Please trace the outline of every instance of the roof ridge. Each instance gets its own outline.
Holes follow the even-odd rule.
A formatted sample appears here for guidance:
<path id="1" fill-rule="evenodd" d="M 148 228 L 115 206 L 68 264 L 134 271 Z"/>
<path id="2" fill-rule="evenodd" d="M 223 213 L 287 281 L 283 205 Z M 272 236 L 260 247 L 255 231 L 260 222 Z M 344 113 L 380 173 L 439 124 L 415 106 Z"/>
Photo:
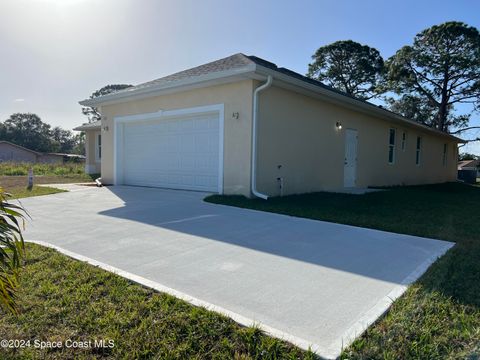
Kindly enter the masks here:
<path id="1" fill-rule="evenodd" d="M 235 54 L 199 65 L 192 68 L 185 69 L 153 80 L 138 84 L 132 87 L 115 92 L 115 94 L 120 93 L 128 93 L 143 88 L 147 88 L 160 83 L 171 82 L 180 80 L 187 78 L 204 75 L 210 73 L 225 71 L 250 65 L 255 65 L 255 62 L 248 56 L 240 52 Z"/>

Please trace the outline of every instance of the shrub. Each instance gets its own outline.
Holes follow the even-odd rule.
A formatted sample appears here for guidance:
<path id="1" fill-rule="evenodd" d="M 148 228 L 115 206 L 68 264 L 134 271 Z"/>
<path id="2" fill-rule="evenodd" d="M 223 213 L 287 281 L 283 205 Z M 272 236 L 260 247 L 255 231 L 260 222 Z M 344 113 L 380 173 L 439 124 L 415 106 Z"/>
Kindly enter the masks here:
<path id="1" fill-rule="evenodd" d="M 24 242 L 22 234 L 22 230 L 25 211 L 20 205 L 12 204 L 7 201 L 9 194 L 5 193 L 2 187 L 0 189 L 0 306 L 6 310 L 12 312 L 16 312 L 15 299 L 15 294 L 18 284 L 18 273 L 24 257 Z"/>
<path id="2" fill-rule="evenodd" d="M 4 162 L 0 164 L 0 176 L 23 176 L 28 175 L 29 168 L 32 168 L 35 176 L 36 175 L 44 176 L 49 175 L 64 176 L 65 175 L 81 175 L 85 174 L 84 169 L 83 163 L 69 162 L 63 164 L 29 163 L 24 163 Z"/>

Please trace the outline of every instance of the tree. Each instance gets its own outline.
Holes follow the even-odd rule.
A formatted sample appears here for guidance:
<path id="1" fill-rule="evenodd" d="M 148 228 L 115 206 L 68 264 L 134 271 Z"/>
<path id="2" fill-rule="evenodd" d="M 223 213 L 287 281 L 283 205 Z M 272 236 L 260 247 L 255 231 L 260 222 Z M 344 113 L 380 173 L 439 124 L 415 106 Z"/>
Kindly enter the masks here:
<path id="1" fill-rule="evenodd" d="M 42 152 L 79 153 L 75 151 L 82 151 L 81 154 L 85 153 L 81 146 L 82 138 L 72 133 L 73 131 L 65 130 L 58 126 L 53 128 L 50 125 L 43 122 L 38 115 L 30 113 L 15 113 L 2 123 L 0 121 L 0 140 L 5 140 L 32 150 Z"/>
<path id="2" fill-rule="evenodd" d="M 73 152 L 77 142 L 76 138 L 70 130 L 65 130 L 57 126 L 52 129 L 50 133 L 51 142 L 51 146 L 52 152 L 69 153 Z"/>
<path id="3" fill-rule="evenodd" d="M 477 29 L 460 22 L 447 22 L 422 31 L 415 36 L 413 45 L 401 47 L 386 63 L 386 71 L 387 89 L 396 93 L 399 97 L 389 99 L 391 109 L 420 122 L 431 126 L 441 131 L 456 134 L 475 127 L 469 127 L 470 112 L 458 113 L 455 105 L 460 104 L 469 104 L 471 112 L 480 108 L 480 34 Z"/>
<path id="4" fill-rule="evenodd" d="M 467 153 L 463 153 L 459 154 L 459 161 L 470 160 L 477 160 L 479 157 L 473 154 Z"/>
<path id="5" fill-rule="evenodd" d="M 0 306 L 6 310 L 14 313 L 17 311 L 15 303 L 15 293 L 18 286 L 18 275 L 24 256 L 24 241 L 22 235 L 22 222 L 25 215 L 25 211 L 20 205 L 12 204 L 7 201 L 8 196 L 1 187 L 0 190 Z"/>
<path id="6" fill-rule="evenodd" d="M 43 123 L 38 115 L 30 113 L 14 113 L 3 124 L 3 139 L 24 147 L 41 152 L 48 152 L 52 151 L 51 136 L 50 132 L 51 128 L 49 124 Z"/>
<path id="7" fill-rule="evenodd" d="M 74 154 L 85 155 L 85 131 L 84 133 L 83 131 L 78 134 L 74 135 L 75 141 L 75 147 L 73 148 L 73 152 Z"/>
<path id="8" fill-rule="evenodd" d="M 307 76 L 325 83 L 330 86 L 336 89 L 344 92 L 352 96 L 366 100 L 370 99 L 378 95 L 376 91 L 380 81 L 383 68 L 384 62 L 378 50 L 365 45 L 360 44 L 350 40 L 345 41 L 338 41 L 328 45 L 319 48 L 312 57 L 313 61 L 309 66 Z"/>
<path id="9" fill-rule="evenodd" d="M 114 84 L 105 86 L 91 94 L 90 99 L 96 98 L 102 96 L 103 96 L 125 89 L 130 87 L 133 85 L 121 84 Z M 97 121 L 101 119 L 101 115 L 96 107 L 82 107 L 82 113 L 88 117 L 89 123 Z"/>

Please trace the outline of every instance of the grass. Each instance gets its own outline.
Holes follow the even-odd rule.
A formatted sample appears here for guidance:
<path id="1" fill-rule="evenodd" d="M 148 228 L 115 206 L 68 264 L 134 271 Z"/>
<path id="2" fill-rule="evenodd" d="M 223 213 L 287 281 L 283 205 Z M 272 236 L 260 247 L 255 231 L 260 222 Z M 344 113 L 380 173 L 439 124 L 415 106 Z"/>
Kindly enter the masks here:
<path id="1" fill-rule="evenodd" d="M 156 292 L 129 281 L 121 277 L 84 263 L 69 258 L 53 250 L 28 243 L 27 248 L 28 259 L 21 275 L 18 302 L 21 315 L 2 314 L 0 318 L 0 339 L 14 339 L 47 341 L 60 341 L 65 344 L 66 339 L 78 341 L 113 340 L 114 348 L 97 348 L 77 349 L 67 348 L 44 350 L 28 347 L 18 349 L 2 349 L 2 359 L 203 359 L 315 359 L 312 353 L 302 351 L 286 342 L 263 335 L 256 327 L 246 328 L 225 317 L 202 308 L 196 307 L 166 294 Z"/>
<path id="2" fill-rule="evenodd" d="M 85 174 L 84 168 L 84 164 L 71 162 L 72 163 L 59 164 L 27 163 L 5 162 L 0 162 L 0 176 L 27 176 L 30 168 L 32 168 L 34 175 L 63 176 L 73 176 L 86 178 L 89 176 Z"/>
<path id="3" fill-rule="evenodd" d="M 75 163 L 57 164 L 41 164 L 19 163 L 4 162 L 0 164 L 0 186 L 15 198 L 20 198 L 58 193 L 65 191 L 51 187 L 37 186 L 37 184 L 50 184 L 84 182 L 91 182 L 100 175 L 96 174 L 86 174 L 84 170 L 84 165 Z M 27 190 L 28 178 L 28 170 L 32 167 L 34 174 L 34 186 L 32 190 Z"/>
<path id="4" fill-rule="evenodd" d="M 342 359 L 480 359 L 480 187 L 454 183 L 436 185 L 393 188 L 387 191 L 359 195 L 320 193 L 273 198 L 266 201 L 236 196 L 211 196 L 205 199 L 209 202 L 284 214 L 401 233 L 447 240 L 456 242 L 456 246 L 437 262 L 398 300 L 393 304 L 389 312 L 373 325 L 342 354 Z"/>
<path id="5" fill-rule="evenodd" d="M 7 192 L 13 197 L 11 198 L 17 199 L 29 197 L 46 195 L 64 192 L 67 190 L 64 190 L 52 187 L 40 186 L 34 186 L 30 191 L 25 187 L 18 187 L 7 189 Z"/>

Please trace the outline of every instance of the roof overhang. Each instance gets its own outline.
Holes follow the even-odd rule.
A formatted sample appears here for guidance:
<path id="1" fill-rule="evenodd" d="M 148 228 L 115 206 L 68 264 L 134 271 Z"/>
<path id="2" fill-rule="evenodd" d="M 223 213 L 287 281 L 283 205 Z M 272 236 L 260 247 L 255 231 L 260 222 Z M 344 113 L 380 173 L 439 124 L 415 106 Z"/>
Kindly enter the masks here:
<path id="1" fill-rule="evenodd" d="M 183 91 L 209 86 L 239 81 L 249 78 L 248 74 L 255 73 L 255 65 L 248 65 L 243 67 L 232 70 L 216 72 L 186 79 L 148 87 L 122 91 L 96 98 L 83 100 L 78 103 L 84 106 L 96 106 L 107 105 L 134 100 Z"/>
<path id="2" fill-rule="evenodd" d="M 411 127 L 449 139 L 458 143 L 465 143 L 466 141 L 454 136 L 429 127 L 375 105 L 331 90 L 302 80 L 278 71 L 257 64 L 253 64 L 232 70 L 215 72 L 178 81 L 148 87 L 122 91 L 96 98 L 83 100 L 78 103 L 84 106 L 97 107 L 168 94 L 210 86 L 230 83 L 247 79 L 264 80 L 270 75 L 274 80 L 274 85 L 326 101 L 385 120 Z M 92 127 L 91 124 L 86 124 L 73 129 L 79 131 L 96 130 L 101 128 L 100 124 L 96 127 Z"/>
<path id="3" fill-rule="evenodd" d="M 94 131 L 101 130 L 101 124 L 99 123 L 98 125 L 86 124 L 81 125 L 77 127 L 73 128 L 73 130 L 78 131 Z"/>
<path id="4" fill-rule="evenodd" d="M 264 75 L 264 79 L 270 74 L 274 79 L 274 84 L 281 87 L 301 93 L 305 95 L 321 99 L 338 105 L 344 107 L 386 120 L 411 127 L 441 136 L 460 143 L 465 143 L 466 141 L 454 136 L 429 127 L 380 107 L 373 104 L 338 93 L 329 89 L 314 85 L 279 72 L 274 70 L 257 65 L 257 73 Z"/>

